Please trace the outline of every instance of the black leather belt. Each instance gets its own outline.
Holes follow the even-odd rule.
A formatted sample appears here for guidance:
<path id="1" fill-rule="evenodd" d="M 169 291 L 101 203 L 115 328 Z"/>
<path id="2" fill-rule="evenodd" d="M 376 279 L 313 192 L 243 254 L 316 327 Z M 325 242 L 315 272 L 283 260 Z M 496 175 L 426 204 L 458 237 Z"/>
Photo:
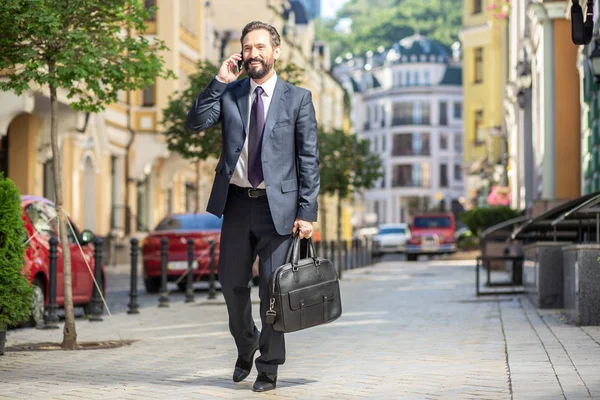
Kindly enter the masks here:
<path id="1" fill-rule="evenodd" d="M 245 196 L 251 198 L 257 198 L 262 197 L 267 195 L 266 189 L 257 189 L 240 187 L 236 185 L 230 184 L 229 189 L 232 192 L 236 194 Z"/>

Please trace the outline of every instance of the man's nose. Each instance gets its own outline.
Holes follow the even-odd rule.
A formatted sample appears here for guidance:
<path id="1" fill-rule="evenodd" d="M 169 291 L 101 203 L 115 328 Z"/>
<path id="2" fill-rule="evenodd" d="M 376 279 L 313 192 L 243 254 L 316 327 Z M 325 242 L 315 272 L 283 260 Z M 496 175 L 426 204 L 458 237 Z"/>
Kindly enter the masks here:
<path id="1" fill-rule="evenodd" d="M 258 50 L 256 49 L 252 49 L 250 54 L 250 58 L 259 58 L 260 54 Z"/>

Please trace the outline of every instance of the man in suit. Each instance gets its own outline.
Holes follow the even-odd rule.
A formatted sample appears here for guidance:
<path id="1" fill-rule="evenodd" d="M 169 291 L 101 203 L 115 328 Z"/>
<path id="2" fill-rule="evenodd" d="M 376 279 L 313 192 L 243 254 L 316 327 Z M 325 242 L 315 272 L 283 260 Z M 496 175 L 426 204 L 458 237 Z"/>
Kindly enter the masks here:
<path id="1" fill-rule="evenodd" d="M 187 128 L 196 131 L 203 131 L 220 122 L 222 126 L 222 150 L 207 210 L 223 219 L 220 245 L 219 278 L 228 309 L 230 331 L 237 345 L 238 355 L 232 379 L 237 383 L 248 376 L 252 367 L 255 352 L 260 349 L 260 356 L 256 361 L 258 375 L 253 387 L 253 391 L 266 391 L 276 388 L 278 366 L 285 362 L 285 346 L 283 333 L 275 331 L 265 320 L 269 299 L 268 279 L 274 270 L 284 264 L 292 233 L 298 232 L 301 238 L 310 238 L 313 231 L 312 223 L 317 220 L 317 200 L 320 184 L 317 126 L 311 93 L 284 81 L 275 74 L 274 65 L 281 52 L 279 35 L 275 27 L 254 20 L 243 29 L 241 39 L 242 53 L 233 54 L 223 62 L 216 77 L 200 94 L 187 116 Z M 252 318 L 249 283 L 252 276 L 252 263 L 259 256 L 259 287 L 262 330 L 258 331 Z M 248 75 L 245 79 L 237 80 L 243 71 L 237 67 L 240 60 Z"/>

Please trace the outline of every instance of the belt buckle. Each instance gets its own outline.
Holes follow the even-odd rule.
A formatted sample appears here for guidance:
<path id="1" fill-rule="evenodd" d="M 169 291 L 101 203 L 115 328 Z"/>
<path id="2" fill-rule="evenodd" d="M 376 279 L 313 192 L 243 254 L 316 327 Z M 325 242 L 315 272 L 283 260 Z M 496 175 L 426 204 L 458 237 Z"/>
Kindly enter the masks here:
<path id="1" fill-rule="evenodd" d="M 253 198 L 257 198 L 260 196 L 256 196 L 252 194 L 255 190 L 255 189 L 250 188 L 247 193 L 248 195 L 248 197 Z"/>

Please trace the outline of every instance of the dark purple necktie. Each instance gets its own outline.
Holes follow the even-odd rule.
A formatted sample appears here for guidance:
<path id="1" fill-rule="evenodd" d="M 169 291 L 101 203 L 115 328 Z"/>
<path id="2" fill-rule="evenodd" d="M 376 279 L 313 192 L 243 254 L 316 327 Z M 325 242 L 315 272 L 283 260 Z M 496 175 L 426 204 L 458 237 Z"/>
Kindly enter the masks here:
<path id="1" fill-rule="evenodd" d="M 248 156 L 248 178 L 254 189 L 257 188 L 260 183 L 264 180 L 261 158 L 261 149 L 264 126 L 264 106 L 262 98 L 263 89 L 261 86 L 257 86 L 255 90 L 256 95 L 251 108 L 249 131 Z"/>

